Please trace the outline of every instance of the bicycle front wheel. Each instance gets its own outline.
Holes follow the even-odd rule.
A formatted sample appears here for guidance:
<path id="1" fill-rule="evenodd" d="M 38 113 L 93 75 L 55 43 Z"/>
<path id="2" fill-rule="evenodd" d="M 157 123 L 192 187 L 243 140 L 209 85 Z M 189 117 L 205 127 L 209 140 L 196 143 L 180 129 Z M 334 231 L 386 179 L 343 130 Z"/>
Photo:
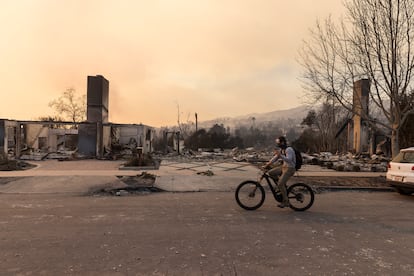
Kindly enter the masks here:
<path id="1" fill-rule="evenodd" d="M 259 182 L 248 180 L 250 181 L 245 181 L 240 184 L 237 188 L 235 194 L 236 201 L 241 208 L 248 210 L 255 210 L 259 208 L 264 202 L 265 198 L 265 192 L 263 188 Z"/>
<path id="2" fill-rule="evenodd" d="M 296 211 L 304 211 L 310 208 L 313 204 L 315 195 L 311 187 L 306 184 L 302 183 L 297 183 L 288 187 L 287 191 L 290 205 L 290 208 Z"/>

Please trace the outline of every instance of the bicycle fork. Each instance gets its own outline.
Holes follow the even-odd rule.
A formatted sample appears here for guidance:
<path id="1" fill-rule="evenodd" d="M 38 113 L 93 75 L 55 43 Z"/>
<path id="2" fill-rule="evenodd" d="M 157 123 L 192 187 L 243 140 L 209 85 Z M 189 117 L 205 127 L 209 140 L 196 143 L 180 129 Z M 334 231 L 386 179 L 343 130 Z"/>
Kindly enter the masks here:
<path id="1" fill-rule="evenodd" d="M 248 197 L 252 198 L 255 197 L 256 192 L 258 188 L 258 187 L 256 184 L 249 193 L 248 196 Z M 262 176 L 258 178 L 257 182 L 260 186 L 261 184 L 262 179 L 263 181 L 264 176 Z"/>

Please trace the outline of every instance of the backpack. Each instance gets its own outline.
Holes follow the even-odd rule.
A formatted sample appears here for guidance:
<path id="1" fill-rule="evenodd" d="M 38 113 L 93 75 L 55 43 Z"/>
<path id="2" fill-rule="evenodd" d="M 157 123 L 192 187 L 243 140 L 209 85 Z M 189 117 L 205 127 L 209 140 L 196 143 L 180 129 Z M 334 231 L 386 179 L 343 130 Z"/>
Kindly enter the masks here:
<path id="1" fill-rule="evenodd" d="M 296 162 L 295 169 L 298 170 L 300 169 L 303 163 L 303 159 L 300 151 L 295 148 L 293 148 L 293 149 L 295 153 Z"/>

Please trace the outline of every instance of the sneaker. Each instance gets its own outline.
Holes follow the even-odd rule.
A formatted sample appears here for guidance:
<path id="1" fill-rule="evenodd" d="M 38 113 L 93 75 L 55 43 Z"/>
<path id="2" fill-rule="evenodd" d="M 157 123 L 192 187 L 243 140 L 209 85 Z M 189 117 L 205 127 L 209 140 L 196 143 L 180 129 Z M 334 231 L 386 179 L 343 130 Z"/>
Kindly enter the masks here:
<path id="1" fill-rule="evenodd" d="M 290 207 L 290 204 L 288 203 L 283 203 L 276 205 L 280 208 Z"/>

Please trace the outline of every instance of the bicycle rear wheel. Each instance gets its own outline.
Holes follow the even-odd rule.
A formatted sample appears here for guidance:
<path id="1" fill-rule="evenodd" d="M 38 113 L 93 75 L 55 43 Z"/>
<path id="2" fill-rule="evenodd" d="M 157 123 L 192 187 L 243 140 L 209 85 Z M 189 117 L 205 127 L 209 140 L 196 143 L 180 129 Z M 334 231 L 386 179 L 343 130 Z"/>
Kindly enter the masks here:
<path id="1" fill-rule="evenodd" d="M 265 199 L 265 192 L 263 188 L 259 182 L 248 180 L 250 181 L 245 181 L 240 184 L 237 188 L 235 194 L 235 198 L 238 205 L 244 209 L 249 210 L 255 210 L 259 208 L 263 203 Z"/>
<path id="2" fill-rule="evenodd" d="M 315 195 L 311 187 L 306 184 L 302 183 L 296 183 L 288 187 L 287 191 L 290 205 L 290 208 L 296 211 L 304 211 L 310 208 L 313 204 Z"/>

